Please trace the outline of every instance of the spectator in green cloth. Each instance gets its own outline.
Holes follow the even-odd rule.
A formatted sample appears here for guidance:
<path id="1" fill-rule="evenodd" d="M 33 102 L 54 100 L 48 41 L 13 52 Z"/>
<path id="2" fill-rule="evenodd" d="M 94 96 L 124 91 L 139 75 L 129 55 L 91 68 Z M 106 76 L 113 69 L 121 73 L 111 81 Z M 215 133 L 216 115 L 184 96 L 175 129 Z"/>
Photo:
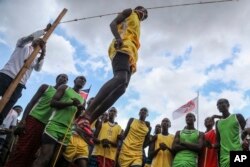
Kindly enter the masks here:
<path id="1" fill-rule="evenodd" d="M 74 121 L 76 115 L 81 112 L 84 108 L 84 101 L 80 94 L 80 90 L 85 86 L 86 80 L 84 76 L 78 76 L 74 81 L 74 87 L 72 88 L 65 85 L 60 86 L 57 90 L 51 101 L 51 105 L 54 109 L 54 110 L 46 127 L 44 133 L 42 137 L 42 143 L 41 150 L 40 154 L 33 164 L 33 167 L 48 167 L 52 157 L 55 150 L 56 146 L 61 145 L 65 146 L 69 143 L 72 133 L 71 128 L 72 130 L 72 124 Z"/>
<path id="2" fill-rule="evenodd" d="M 56 77 L 56 85 L 54 86 L 48 85 L 43 83 L 39 88 L 26 107 L 21 121 L 15 131 L 15 134 L 19 136 L 18 141 L 15 147 L 13 154 L 9 159 L 5 166 L 8 167 L 16 166 L 21 167 L 30 167 L 35 159 L 35 154 L 39 148 L 41 144 L 41 140 L 44 129 L 49 120 L 52 113 L 52 109 L 50 103 L 52 98 L 55 94 L 58 87 L 62 85 L 67 83 L 69 77 L 65 74 L 61 74 Z"/>
<path id="3" fill-rule="evenodd" d="M 217 101 L 217 106 L 218 110 L 222 113 L 222 119 L 216 122 L 217 145 L 219 148 L 219 161 L 220 167 L 229 167 L 230 163 L 230 151 L 242 151 L 245 144 L 247 145 L 244 141 L 242 144 L 241 133 L 244 128 L 245 128 L 246 122 L 244 118 L 241 114 L 230 114 L 229 109 L 230 105 L 228 100 L 223 98 Z"/>
<path id="4" fill-rule="evenodd" d="M 197 166 L 198 158 L 198 154 L 202 149 L 204 137 L 203 133 L 198 131 L 194 126 L 194 122 L 196 121 L 195 115 L 189 112 L 186 116 L 186 125 L 184 129 L 176 132 L 174 141 L 172 147 L 173 152 L 175 152 L 175 156 L 173 162 L 173 167 L 195 167 Z"/>

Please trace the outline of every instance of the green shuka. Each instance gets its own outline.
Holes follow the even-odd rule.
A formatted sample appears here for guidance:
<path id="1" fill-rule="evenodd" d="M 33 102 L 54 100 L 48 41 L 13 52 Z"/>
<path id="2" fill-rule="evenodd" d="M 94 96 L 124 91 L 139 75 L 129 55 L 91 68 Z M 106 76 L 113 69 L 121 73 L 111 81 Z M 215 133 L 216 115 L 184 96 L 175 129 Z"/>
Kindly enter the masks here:
<path id="1" fill-rule="evenodd" d="M 198 155 L 197 153 L 190 150 L 181 150 L 183 151 L 179 151 L 175 156 L 173 162 L 173 167 L 196 167 L 198 163 Z M 180 141 L 185 142 L 183 141 L 190 143 L 198 143 L 199 137 L 199 131 L 197 130 L 191 130 L 185 129 L 181 131 L 180 132 Z"/>
<path id="2" fill-rule="evenodd" d="M 45 91 L 43 94 L 36 103 L 31 110 L 30 114 L 29 115 L 36 119 L 45 125 L 47 124 L 50 117 L 52 113 L 52 108 L 50 107 L 50 103 L 52 98 L 56 92 L 56 90 L 53 86 L 49 86 Z"/>
<path id="3" fill-rule="evenodd" d="M 72 130 L 72 124 L 74 120 L 75 115 L 77 111 L 77 107 L 73 106 L 69 106 L 62 109 L 54 109 L 54 110 L 45 129 L 45 133 L 57 141 L 57 142 L 67 145 L 69 141 L 72 134 L 71 128 Z M 76 98 L 83 104 L 84 101 L 82 97 L 76 92 L 71 88 L 69 86 L 65 91 L 60 101 L 65 102 L 72 102 L 72 98 Z"/>
<path id="4" fill-rule="evenodd" d="M 241 141 L 242 143 L 241 136 L 241 131 L 242 131 L 237 118 L 236 114 L 233 114 L 228 117 L 224 119 L 219 120 L 217 126 L 220 136 L 220 160 L 219 158 L 220 163 L 220 167 L 229 167 L 230 165 L 230 151 L 240 151 L 242 150 Z"/>

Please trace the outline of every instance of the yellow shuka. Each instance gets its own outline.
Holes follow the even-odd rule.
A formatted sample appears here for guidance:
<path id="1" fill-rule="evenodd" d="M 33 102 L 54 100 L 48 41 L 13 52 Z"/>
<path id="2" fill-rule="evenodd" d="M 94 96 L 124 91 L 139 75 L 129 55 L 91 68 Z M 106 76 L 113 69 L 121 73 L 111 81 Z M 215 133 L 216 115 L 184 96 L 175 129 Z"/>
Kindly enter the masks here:
<path id="1" fill-rule="evenodd" d="M 119 161 L 120 167 L 128 167 L 133 165 L 137 165 L 141 166 L 142 165 L 143 153 L 143 146 L 145 139 L 146 136 L 149 131 L 149 129 L 144 121 L 141 121 L 137 119 L 134 119 L 130 126 L 129 132 L 123 142 L 119 157 Z"/>
<path id="2" fill-rule="evenodd" d="M 138 50 L 140 46 L 139 37 L 140 39 L 140 21 L 137 14 L 133 11 L 132 11 L 131 15 L 118 25 L 118 31 L 123 41 L 123 44 L 121 48 L 119 49 L 115 49 L 114 45 L 115 41 L 115 38 L 110 45 L 109 50 L 109 56 L 111 60 L 112 61 L 117 52 L 121 52 L 126 54 L 129 55 L 129 61 L 132 72 L 132 73 L 136 72 L 136 65 L 138 58 Z"/>
<path id="3" fill-rule="evenodd" d="M 102 123 L 102 126 L 99 133 L 98 138 L 99 140 L 106 139 L 107 139 L 112 142 L 115 143 L 117 142 L 117 136 L 121 134 L 122 128 L 117 124 L 113 124 L 109 122 L 104 122 L 106 123 Z M 104 157 L 115 161 L 117 149 L 118 148 L 110 146 L 110 148 L 103 148 L 101 144 L 96 144 L 93 150 L 92 155 L 106 156 Z"/>
<path id="4" fill-rule="evenodd" d="M 73 133 L 73 135 L 72 135 L 69 143 L 66 148 L 66 149 L 63 154 L 64 157 L 67 161 L 72 162 L 73 162 L 78 159 L 85 158 L 87 159 L 89 155 L 89 153 L 88 144 L 77 134 Z"/>
<path id="5" fill-rule="evenodd" d="M 153 159 L 151 166 L 152 167 L 171 167 L 172 165 L 172 158 L 173 158 L 171 153 L 167 148 L 165 151 L 161 150 L 158 153 Z M 161 143 L 165 143 L 169 148 L 172 148 L 172 144 L 174 139 L 174 136 L 170 134 L 166 136 L 161 134 L 158 134 L 157 137 L 157 139 L 155 143 L 155 150 L 159 148 L 159 144 Z"/>

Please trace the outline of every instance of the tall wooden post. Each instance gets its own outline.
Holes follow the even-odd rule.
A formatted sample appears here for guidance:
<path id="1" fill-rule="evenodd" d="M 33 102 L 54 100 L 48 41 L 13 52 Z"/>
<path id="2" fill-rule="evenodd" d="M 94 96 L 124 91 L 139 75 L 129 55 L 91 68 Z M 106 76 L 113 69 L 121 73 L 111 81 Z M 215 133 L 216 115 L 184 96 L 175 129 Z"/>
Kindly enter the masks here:
<path id="1" fill-rule="evenodd" d="M 1 113 L 6 104 L 9 100 L 15 90 L 17 86 L 20 82 L 26 72 L 30 67 L 32 63 L 36 57 L 41 48 L 39 47 L 41 46 L 37 46 L 29 57 L 26 61 L 22 68 L 20 70 L 17 75 L 8 88 L 4 94 L 1 100 L 0 101 L 0 113 Z M 64 8 L 52 25 L 50 28 L 43 37 L 44 42 L 46 42 L 54 30 L 60 22 L 60 21 L 65 14 L 66 14 L 67 10 L 67 9 Z"/>

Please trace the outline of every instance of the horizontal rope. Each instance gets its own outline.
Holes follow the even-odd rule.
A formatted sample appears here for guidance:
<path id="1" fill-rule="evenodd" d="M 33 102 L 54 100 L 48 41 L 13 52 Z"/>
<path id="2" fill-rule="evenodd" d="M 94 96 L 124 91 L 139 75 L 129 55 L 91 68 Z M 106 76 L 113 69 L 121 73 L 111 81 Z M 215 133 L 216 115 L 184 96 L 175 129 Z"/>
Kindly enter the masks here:
<path id="1" fill-rule="evenodd" d="M 237 1 L 235 0 L 219 0 L 215 1 L 211 1 L 197 2 L 189 3 L 179 4 L 167 5 L 163 6 L 153 7 L 145 8 L 148 10 L 160 9 L 165 8 L 179 7 L 184 6 L 202 5 L 206 4 L 221 3 L 228 2 Z M 97 18 L 99 18 L 107 16 L 119 14 L 119 12 L 115 12 L 117 13 L 113 13 L 107 14 L 99 15 L 87 17 L 76 19 L 74 19 L 66 21 L 60 22 L 61 23 L 66 23 L 78 21 L 90 19 Z M 240 0 L 236 0 L 238 1 Z"/>

